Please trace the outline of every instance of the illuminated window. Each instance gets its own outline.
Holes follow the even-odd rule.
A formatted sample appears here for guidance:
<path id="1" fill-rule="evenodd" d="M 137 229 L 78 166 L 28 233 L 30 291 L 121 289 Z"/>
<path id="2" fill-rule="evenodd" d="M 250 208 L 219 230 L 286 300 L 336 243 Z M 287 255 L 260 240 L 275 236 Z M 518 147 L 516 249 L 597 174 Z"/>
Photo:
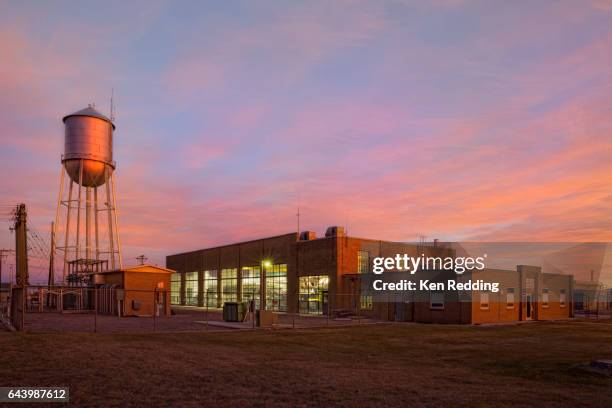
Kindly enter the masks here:
<path id="1" fill-rule="evenodd" d="M 265 284 L 266 288 L 266 310 L 283 311 L 287 310 L 287 264 L 275 264 L 277 265 L 264 266 L 266 280 Z"/>
<path id="2" fill-rule="evenodd" d="M 445 309 L 444 308 L 444 293 L 442 292 L 430 292 L 430 309 L 441 310 Z"/>
<path id="3" fill-rule="evenodd" d="M 205 295 L 204 304 L 208 307 L 217 307 L 217 299 L 218 279 L 218 275 L 217 270 L 205 270 L 204 273 L 203 286 L 204 284 L 204 297 Z"/>
<path id="4" fill-rule="evenodd" d="M 185 287 L 185 299 L 186 305 L 194 306 L 198 306 L 198 272 L 186 272 Z"/>
<path id="5" fill-rule="evenodd" d="M 257 310 L 260 306 L 260 269 L 259 265 L 254 267 L 243 267 L 241 271 L 241 275 L 242 285 L 241 289 L 242 291 L 242 301 L 248 301 L 255 300 Z"/>
<path id="6" fill-rule="evenodd" d="M 363 310 L 372 310 L 373 308 L 373 300 L 372 295 L 360 295 L 360 309 Z"/>
<path id="7" fill-rule="evenodd" d="M 230 268 L 228 269 L 221 269 L 221 302 L 237 302 L 237 268 Z"/>
<path id="8" fill-rule="evenodd" d="M 299 309 L 300 313 L 313 314 L 320 314 L 327 313 L 329 277 L 325 275 L 318 275 L 314 276 L 304 276 L 299 278 Z"/>
<path id="9" fill-rule="evenodd" d="M 489 293 L 487 292 L 481 292 L 480 295 L 480 309 L 483 310 L 489 310 Z"/>
<path id="10" fill-rule="evenodd" d="M 547 308 L 549 307 L 549 290 L 546 288 L 545 287 L 542 291 L 542 307 Z"/>
<path id="11" fill-rule="evenodd" d="M 358 273 L 361 274 L 368 273 L 369 271 L 369 252 L 367 251 L 358 251 Z"/>
<path id="12" fill-rule="evenodd" d="M 566 305 L 566 291 L 565 289 L 561 289 L 560 292 L 560 298 L 559 303 L 560 301 L 560 307 L 565 307 Z"/>
<path id="13" fill-rule="evenodd" d="M 171 304 L 177 304 L 177 305 L 181 303 L 180 298 L 180 293 L 181 277 L 180 273 L 172 273 L 171 278 Z"/>
<path id="14" fill-rule="evenodd" d="M 514 309 L 515 300 L 514 299 L 514 288 L 507 288 L 506 291 L 506 308 L 509 309 Z"/>

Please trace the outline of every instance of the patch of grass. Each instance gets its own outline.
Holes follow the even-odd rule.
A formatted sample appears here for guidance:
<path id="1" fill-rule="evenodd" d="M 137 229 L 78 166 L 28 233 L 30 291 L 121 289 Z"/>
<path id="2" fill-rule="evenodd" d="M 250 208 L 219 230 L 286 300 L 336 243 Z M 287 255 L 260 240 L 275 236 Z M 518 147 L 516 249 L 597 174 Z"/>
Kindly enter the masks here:
<path id="1" fill-rule="evenodd" d="M 586 322 L 543 322 L 514 326 L 481 327 L 424 325 L 384 325 L 321 329 L 241 332 L 145 333 L 96 334 L 92 333 L 0 333 L 0 377 L 2 386 L 37 386 L 68 385 L 71 389 L 71 400 L 81 405 L 224 406 L 252 405 L 299 406 L 325 405 L 384 406 L 394 405 L 455 406 L 515 406 L 561 405 L 566 406 L 612 406 L 612 379 L 582 373 L 573 366 L 598 358 L 612 358 L 612 325 Z"/>

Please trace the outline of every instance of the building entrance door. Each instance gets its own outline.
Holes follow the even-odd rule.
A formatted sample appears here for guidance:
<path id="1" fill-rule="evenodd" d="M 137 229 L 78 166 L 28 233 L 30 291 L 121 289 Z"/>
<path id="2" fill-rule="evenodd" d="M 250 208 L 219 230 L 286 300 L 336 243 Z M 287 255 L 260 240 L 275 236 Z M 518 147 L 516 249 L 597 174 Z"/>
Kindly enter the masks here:
<path id="1" fill-rule="evenodd" d="M 532 296 L 531 294 L 527 294 L 526 297 L 526 320 L 533 320 L 533 307 Z"/>

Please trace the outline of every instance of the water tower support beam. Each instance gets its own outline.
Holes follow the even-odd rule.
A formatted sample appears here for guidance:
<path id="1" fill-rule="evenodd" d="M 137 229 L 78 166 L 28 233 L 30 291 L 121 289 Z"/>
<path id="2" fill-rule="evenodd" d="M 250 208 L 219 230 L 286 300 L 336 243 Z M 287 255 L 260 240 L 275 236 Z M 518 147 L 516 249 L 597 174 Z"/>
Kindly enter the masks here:
<path id="1" fill-rule="evenodd" d="M 64 250 L 63 273 L 63 281 L 65 284 L 66 280 L 68 261 L 68 249 L 70 230 L 71 213 L 72 207 L 73 185 L 74 183 L 71 178 L 70 180 L 68 197 L 67 206 L 66 227 L 64 239 Z"/>
<path id="2" fill-rule="evenodd" d="M 99 233 L 98 210 L 98 191 L 97 187 L 93 187 L 94 191 L 94 218 L 95 240 L 95 260 L 99 260 L 100 251 L 99 250 Z"/>
<path id="3" fill-rule="evenodd" d="M 55 239 L 60 221 L 61 208 L 64 189 L 64 169 L 62 165 L 60 172 L 60 185 L 58 198 L 57 203 L 57 208 L 56 212 L 55 221 L 52 226 L 52 237 L 54 238 L 51 243 L 51 254 L 54 258 L 56 252 L 57 244 Z M 53 263 L 52 267 L 54 268 L 55 266 Z"/>
<path id="4" fill-rule="evenodd" d="M 91 235 L 91 225 L 92 219 L 91 208 L 92 210 L 91 201 L 91 187 L 86 187 L 86 228 L 85 235 L 86 255 L 86 259 L 90 260 L 92 258 Z"/>
<path id="5" fill-rule="evenodd" d="M 82 195 L 83 171 L 83 158 L 79 162 L 79 176 L 78 191 L 77 214 L 76 236 L 75 251 L 75 260 L 78 260 L 80 257 L 80 225 L 81 217 Z"/>
<path id="6" fill-rule="evenodd" d="M 116 192 L 114 172 L 113 172 L 111 180 L 112 184 L 113 211 L 115 224 L 115 234 L 117 246 L 117 252 L 118 258 L 119 268 L 122 268 L 122 258 L 120 241 L 119 234 L 118 217 L 117 213 L 116 198 Z"/>
<path id="7" fill-rule="evenodd" d="M 110 245 L 109 249 L 111 260 L 111 268 L 112 270 L 116 269 L 115 260 L 114 238 L 113 229 L 113 219 L 112 210 L 113 212 L 111 197 L 110 181 L 111 173 L 107 165 L 105 168 L 105 176 L 106 184 L 105 182 L 106 190 L 106 204 L 108 215 L 108 225 L 109 245 Z"/>

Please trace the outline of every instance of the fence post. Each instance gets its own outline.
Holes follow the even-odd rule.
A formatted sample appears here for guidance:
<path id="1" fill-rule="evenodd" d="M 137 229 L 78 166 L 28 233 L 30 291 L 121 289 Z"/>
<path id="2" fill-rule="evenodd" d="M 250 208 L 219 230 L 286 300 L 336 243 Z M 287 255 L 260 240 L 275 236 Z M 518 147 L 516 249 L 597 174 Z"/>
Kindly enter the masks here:
<path id="1" fill-rule="evenodd" d="M 360 317 L 358 308 L 360 299 L 354 293 L 350 296 L 354 298 L 353 299 L 355 306 L 355 312 L 357 319 L 359 325 L 360 323 Z"/>
<path id="2" fill-rule="evenodd" d="M 22 300 L 21 305 L 22 303 L 21 323 L 21 330 L 19 331 L 25 332 L 25 316 L 27 305 L 27 290 L 25 286 L 25 284 L 22 289 Z"/>
<path id="3" fill-rule="evenodd" d="M 154 332 L 157 331 L 157 299 L 156 295 L 157 293 L 155 289 L 153 292 L 153 330 Z"/>
<path id="4" fill-rule="evenodd" d="M 208 321 L 209 316 L 208 315 L 208 307 L 209 309 L 208 300 L 208 293 L 206 293 L 205 296 L 205 306 L 206 304 L 205 313 L 205 327 L 207 331 L 209 326 Z"/>
<path id="5" fill-rule="evenodd" d="M 328 294 L 327 310 L 326 313 L 326 325 L 329 326 L 331 310 L 330 303 L 330 299 Z"/>
<path id="6" fill-rule="evenodd" d="M 97 325 L 98 305 L 98 292 L 97 288 L 94 287 L 93 289 L 94 293 L 94 332 L 97 332 Z"/>

